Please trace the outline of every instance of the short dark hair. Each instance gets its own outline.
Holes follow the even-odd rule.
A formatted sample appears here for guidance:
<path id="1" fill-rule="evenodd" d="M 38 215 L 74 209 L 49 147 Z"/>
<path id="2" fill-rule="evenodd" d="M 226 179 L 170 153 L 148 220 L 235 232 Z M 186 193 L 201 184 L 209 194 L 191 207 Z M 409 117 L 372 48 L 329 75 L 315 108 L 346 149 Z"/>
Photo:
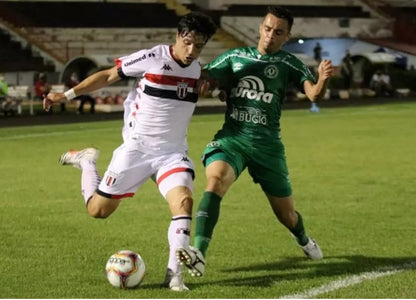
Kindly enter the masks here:
<path id="1" fill-rule="evenodd" d="M 199 12 L 191 12 L 184 16 L 179 20 L 177 28 L 179 34 L 184 35 L 188 33 L 193 31 L 197 34 L 205 36 L 205 43 L 216 33 L 217 27 L 213 20 L 207 15 L 203 13 Z"/>
<path id="2" fill-rule="evenodd" d="M 287 9 L 283 7 L 277 6 L 268 6 L 267 9 L 267 14 L 271 14 L 278 18 L 287 20 L 289 27 L 289 31 L 290 31 L 294 22 L 294 19 L 292 13 Z"/>

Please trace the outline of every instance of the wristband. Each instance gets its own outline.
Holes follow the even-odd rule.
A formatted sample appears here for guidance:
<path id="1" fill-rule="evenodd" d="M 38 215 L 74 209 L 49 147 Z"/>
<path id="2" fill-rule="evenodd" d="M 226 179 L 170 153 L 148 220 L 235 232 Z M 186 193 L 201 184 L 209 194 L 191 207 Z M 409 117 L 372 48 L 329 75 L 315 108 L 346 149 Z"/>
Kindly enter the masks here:
<path id="1" fill-rule="evenodd" d="M 64 93 L 65 96 L 68 101 L 69 101 L 75 98 L 76 96 L 75 92 L 73 88 L 70 89 L 65 92 Z"/>

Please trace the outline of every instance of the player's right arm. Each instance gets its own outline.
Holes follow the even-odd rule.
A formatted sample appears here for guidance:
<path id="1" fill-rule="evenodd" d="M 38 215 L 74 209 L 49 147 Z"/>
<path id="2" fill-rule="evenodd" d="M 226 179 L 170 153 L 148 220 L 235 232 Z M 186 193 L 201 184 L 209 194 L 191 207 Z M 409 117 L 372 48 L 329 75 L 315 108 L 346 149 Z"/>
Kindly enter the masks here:
<path id="1" fill-rule="evenodd" d="M 324 96 L 327 86 L 329 79 L 333 75 L 333 70 L 332 61 L 324 59 L 319 65 L 318 70 L 319 76 L 318 74 L 318 79 L 316 83 L 312 83 L 312 82 L 308 80 L 304 82 L 304 89 L 305 93 L 309 99 L 313 102 L 319 100 Z"/>
<path id="2" fill-rule="evenodd" d="M 76 96 L 89 93 L 109 85 L 120 80 L 121 78 L 118 72 L 118 67 L 114 65 L 114 67 L 104 70 L 98 72 L 93 74 L 85 79 L 77 85 L 70 90 L 64 93 L 59 93 L 51 92 L 46 95 L 43 100 L 43 109 L 48 112 L 50 108 L 53 104 L 62 102 L 64 100 L 70 100 Z M 73 92 L 75 94 L 70 94 Z"/>
<path id="3" fill-rule="evenodd" d="M 198 93 L 200 97 L 208 97 L 211 95 L 212 91 L 218 87 L 218 85 L 217 81 L 211 78 L 206 70 L 202 69 L 200 78 L 199 79 L 197 83 L 197 87 Z"/>

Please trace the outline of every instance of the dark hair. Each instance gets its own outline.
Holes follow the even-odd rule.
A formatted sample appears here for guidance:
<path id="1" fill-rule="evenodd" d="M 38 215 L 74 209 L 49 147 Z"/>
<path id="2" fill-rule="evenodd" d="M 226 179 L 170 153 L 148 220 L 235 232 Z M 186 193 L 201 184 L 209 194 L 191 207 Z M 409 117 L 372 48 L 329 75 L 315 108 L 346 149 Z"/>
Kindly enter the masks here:
<path id="1" fill-rule="evenodd" d="M 268 6 L 267 9 L 267 14 L 271 14 L 278 18 L 287 20 L 289 27 L 289 31 L 291 30 L 294 20 L 294 19 L 291 12 L 287 9 L 279 6 Z"/>
<path id="2" fill-rule="evenodd" d="M 205 43 L 216 33 L 217 27 L 213 20 L 209 16 L 204 14 L 200 12 L 191 12 L 180 19 L 177 27 L 178 31 L 181 35 L 185 35 L 193 31 L 197 34 L 201 35 L 205 37 Z"/>

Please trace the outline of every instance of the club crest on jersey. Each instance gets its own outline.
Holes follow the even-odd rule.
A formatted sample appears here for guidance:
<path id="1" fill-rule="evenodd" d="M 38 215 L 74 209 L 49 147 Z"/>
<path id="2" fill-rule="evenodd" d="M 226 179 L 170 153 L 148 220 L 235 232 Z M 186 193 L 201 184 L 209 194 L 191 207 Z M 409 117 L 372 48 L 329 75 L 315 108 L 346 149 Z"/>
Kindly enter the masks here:
<path id="1" fill-rule="evenodd" d="M 187 97 L 188 93 L 188 83 L 186 82 L 178 82 L 177 85 L 177 95 L 179 99 L 185 99 Z"/>
<path id="2" fill-rule="evenodd" d="M 107 176 L 105 180 L 107 186 L 111 186 L 115 184 L 116 180 L 116 178 L 111 176 Z"/>
<path id="3" fill-rule="evenodd" d="M 277 67 L 274 65 L 269 65 L 265 68 L 264 72 L 265 76 L 271 79 L 276 78 L 279 72 L 278 71 Z"/>
<path id="4" fill-rule="evenodd" d="M 112 172 L 111 172 L 104 178 L 106 179 L 104 179 L 107 186 L 112 186 L 116 183 L 118 175 L 119 174 L 116 174 Z"/>

